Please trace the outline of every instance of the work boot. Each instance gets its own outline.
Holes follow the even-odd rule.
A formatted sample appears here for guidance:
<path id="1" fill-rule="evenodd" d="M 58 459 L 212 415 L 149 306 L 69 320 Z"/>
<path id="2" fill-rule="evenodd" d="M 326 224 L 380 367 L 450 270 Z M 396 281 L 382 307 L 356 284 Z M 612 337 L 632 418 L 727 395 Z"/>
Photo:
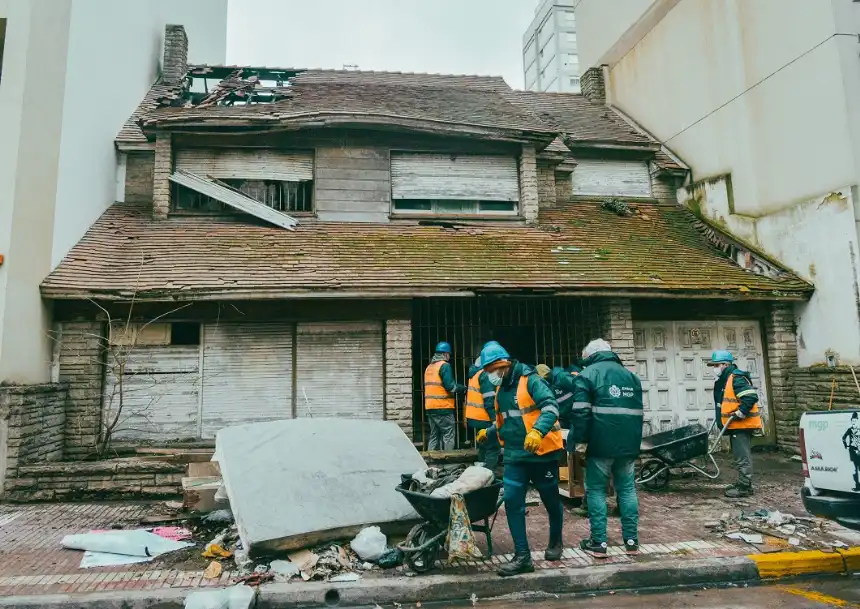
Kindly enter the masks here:
<path id="1" fill-rule="evenodd" d="M 521 555 L 515 555 L 512 561 L 502 566 L 497 572 L 499 576 L 504 577 L 516 576 L 516 575 L 534 572 L 535 568 L 531 557 L 528 553 Z"/>
<path id="2" fill-rule="evenodd" d="M 580 549 L 592 556 L 596 558 L 607 558 L 608 546 L 607 542 L 599 543 L 594 542 L 590 539 L 585 539 L 580 542 Z"/>
<path id="3" fill-rule="evenodd" d="M 627 539 L 624 544 L 625 552 L 629 555 L 639 555 L 639 545 L 637 540 L 633 539 Z"/>
<path id="4" fill-rule="evenodd" d="M 752 486 L 747 485 L 735 484 L 736 485 L 731 485 L 726 488 L 724 494 L 728 498 L 743 498 L 752 496 L 754 493 Z"/>
<path id="5" fill-rule="evenodd" d="M 555 543 L 550 543 L 545 553 L 545 560 L 554 562 L 561 560 L 564 548 L 562 542 Z"/>

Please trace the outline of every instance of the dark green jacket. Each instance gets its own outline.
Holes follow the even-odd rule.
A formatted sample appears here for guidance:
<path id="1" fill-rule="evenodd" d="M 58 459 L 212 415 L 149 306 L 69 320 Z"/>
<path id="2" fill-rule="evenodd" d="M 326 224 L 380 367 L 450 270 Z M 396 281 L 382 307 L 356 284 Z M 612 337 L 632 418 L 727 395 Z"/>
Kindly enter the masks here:
<path id="1" fill-rule="evenodd" d="M 558 404 L 560 413 L 559 420 L 563 428 L 570 429 L 573 398 L 575 391 L 575 385 L 574 380 L 576 377 L 571 371 L 581 372 L 581 369 L 577 366 L 572 366 L 566 369 L 561 367 L 554 367 L 547 378 L 554 392 L 556 400 Z"/>
<path id="2" fill-rule="evenodd" d="M 617 355 L 611 352 L 599 352 L 586 359 L 584 371 L 574 378 L 575 390 L 572 407 L 572 424 L 571 433 L 573 441 L 568 441 L 568 447 L 571 451 L 576 443 L 588 443 L 587 456 L 598 458 L 616 458 L 635 457 L 639 455 L 642 436 L 644 414 L 641 382 L 638 376 L 624 367 Z"/>
<path id="3" fill-rule="evenodd" d="M 504 458 L 506 463 L 554 461 L 558 459 L 558 452 L 539 456 L 528 452 L 524 448 L 526 430 L 516 398 L 517 389 L 521 377 L 527 377 L 527 389 L 531 397 L 542 412 L 534 427 L 544 435 L 553 429 L 558 420 L 558 406 L 552 389 L 530 366 L 514 361 L 511 374 L 505 378 L 497 393 L 496 402 L 503 417 L 502 428 L 497 432 L 504 443 Z M 508 412 L 514 412 L 516 416 L 503 416 Z"/>
<path id="4" fill-rule="evenodd" d="M 716 421 L 721 422 L 721 406 L 725 390 L 726 383 L 730 374 L 734 374 L 732 385 L 736 396 L 741 396 L 738 398 L 740 403 L 739 408 L 743 414 L 747 415 L 759 400 L 757 392 L 742 394 L 750 390 L 754 390 L 749 372 L 741 370 L 734 364 L 730 364 L 722 373 L 720 377 L 715 381 L 714 388 L 714 397 Z"/>
<path id="5" fill-rule="evenodd" d="M 466 389 L 465 385 L 456 382 L 454 372 L 452 366 L 446 361 L 440 368 L 439 372 L 443 386 L 452 395 L 464 393 Z"/>
<path id="6" fill-rule="evenodd" d="M 482 373 L 479 377 L 479 383 L 480 391 L 483 397 L 483 404 L 489 415 L 491 422 L 495 420 L 495 387 L 490 382 L 487 373 Z M 482 368 L 472 365 L 469 369 L 468 375 L 469 381 Z"/>

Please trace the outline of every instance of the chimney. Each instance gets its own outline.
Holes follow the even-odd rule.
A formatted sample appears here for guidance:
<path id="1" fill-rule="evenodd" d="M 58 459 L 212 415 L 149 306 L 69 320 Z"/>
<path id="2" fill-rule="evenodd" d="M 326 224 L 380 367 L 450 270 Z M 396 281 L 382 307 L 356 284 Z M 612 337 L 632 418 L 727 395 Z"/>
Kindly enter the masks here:
<path id="1" fill-rule="evenodd" d="M 177 25 L 167 24 L 165 30 L 164 51 L 162 71 L 162 82 L 166 84 L 178 84 L 183 80 L 188 70 L 187 53 L 188 55 L 188 39 L 183 25 Z"/>
<path id="2" fill-rule="evenodd" d="M 580 80 L 580 84 L 582 95 L 590 101 L 602 104 L 606 103 L 606 90 L 604 76 L 604 70 L 602 66 L 590 68 L 583 73 Z"/>

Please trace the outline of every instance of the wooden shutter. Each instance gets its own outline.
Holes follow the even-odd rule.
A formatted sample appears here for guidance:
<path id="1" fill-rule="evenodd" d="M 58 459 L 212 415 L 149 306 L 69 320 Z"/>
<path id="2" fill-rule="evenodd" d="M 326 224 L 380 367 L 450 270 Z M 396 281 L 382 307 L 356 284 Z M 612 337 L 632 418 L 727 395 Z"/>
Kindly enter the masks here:
<path id="1" fill-rule="evenodd" d="M 643 161 L 619 161 L 586 159 L 578 161 L 572 175 L 573 195 L 651 197 L 651 182 L 647 164 Z"/>
<path id="2" fill-rule="evenodd" d="M 313 180 L 313 152 L 303 152 L 283 151 L 268 149 L 237 149 L 185 148 L 176 151 L 175 169 L 221 179 L 296 181 Z"/>
<path id="3" fill-rule="evenodd" d="M 297 331 L 297 417 L 338 417 L 382 420 L 384 411 L 383 398 L 383 343 L 381 322 L 362 323 L 345 322 L 341 323 L 299 323 Z"/>
<path id="4" fill-rule="evenodd" d="M 515 157 L 488 155 L 462 155 L 401 153 L 391 152 L 391 165 L 392 193 L 394 199 L 437 199 L 507 201 L 519 201 L 519 194 L 517 161 Z"/>
<path id="5" fill-rule="evenodd" d="M 292 418 L 292 358 L 293 324 L 287 323 L 221 323 L 204 326 L 202 425 L 202 438 L 213 438 L 221 428 L 239 424 Z"/>

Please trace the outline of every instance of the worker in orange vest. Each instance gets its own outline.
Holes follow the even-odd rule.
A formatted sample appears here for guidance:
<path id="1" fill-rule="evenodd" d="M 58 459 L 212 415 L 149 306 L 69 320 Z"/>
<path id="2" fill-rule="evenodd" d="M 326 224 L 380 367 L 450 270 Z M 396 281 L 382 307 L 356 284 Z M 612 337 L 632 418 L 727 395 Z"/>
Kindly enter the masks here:
<path id="1" fill-rule="evenodd" d="M 495 416 L 495 389 L 481 366 L 479 356 L 469 370 L 469 382 L 466 397 L 465 417 L 469 428 L 475 434 L 492 426 Z M 490 438 L 485 442 L 477 445 L 478 459 L 486 468 L 493 469 L 498 465 L 500 454 L 500 447 L 496 438 Z"/>
<path id="2" fill-rule="evenodd" d="M 456 439 L 456 402 L 455 395 L 466 392 L 466 386 L 456 382 L 453 370 L 449 362 L 452 354 L 451 345 L 443 340 L 436 345 L 431 361 L 425 370 L 424 377 L 424 405 L 430 428 L 428 451 L 451 451 L 455 449 Z"/>
<path id="3" fill-rule="evenodd" d="M 749 373 L 741 370 L 736 366 L 734 356 L 728 351 L 716 349 L 707 365 L 712 368 L 715 380 L 714 393 L 717 420 L 724 426 L 728 425 L 726 433 L 730 436 L 732 449 L 738 476 L 738 482 L 726 488 L 725 496 L 731 498 L 741 498 L 753 495 L 752 437 L 762 432 L 762 422 L 758 403 L 759 399 L 756 389 L 753 387 Z"/>

